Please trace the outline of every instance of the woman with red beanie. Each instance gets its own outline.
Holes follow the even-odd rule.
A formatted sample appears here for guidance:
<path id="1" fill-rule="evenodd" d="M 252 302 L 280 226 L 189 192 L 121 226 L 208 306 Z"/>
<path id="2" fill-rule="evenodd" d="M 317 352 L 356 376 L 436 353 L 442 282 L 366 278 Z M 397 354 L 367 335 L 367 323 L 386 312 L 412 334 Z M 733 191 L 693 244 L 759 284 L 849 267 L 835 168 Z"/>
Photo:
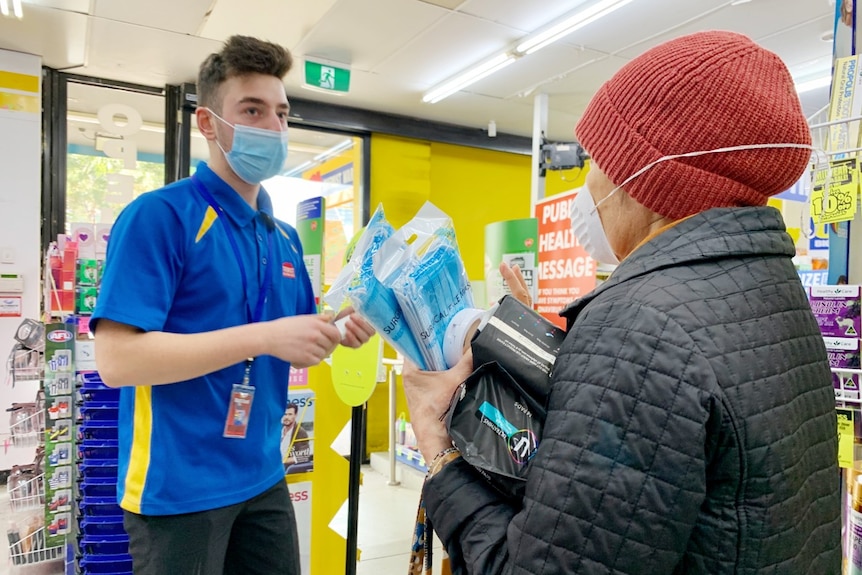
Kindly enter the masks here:
<path id="1" fill-rule="evenodd" d="M 569 332 L 554 367 L 545 428 L 530 468 L 523 501 L 513 501 L 498 493 L 454 451 L 441 417 L 455 388 L 473 371 L 469 354 L 452 371 L 427 373 L 406 365 L 404 381 L 414 432 L 431 471 L 424 490 L 427 516 L 449 552 L 456 574 L 545 574 L 710 575 L 740 574 L 825 575 L 841 573 L 840 498 L 834 397 L 824 344 L 791 260 L 796 252 L 778 211 L 766 206 L 768 198 L 790 187 L 805 171 L 812 152 L 808 127 L 787 68 L 778 57 L 740 34 L 704 31 L 661 44 L 628 63 L 596 93 L 576 128 L 576 135 L 592 159 L 590 173 L 572 205 L 572 230 L 596 261 L 619 265 L 607 282 L 564 310 Z"/>

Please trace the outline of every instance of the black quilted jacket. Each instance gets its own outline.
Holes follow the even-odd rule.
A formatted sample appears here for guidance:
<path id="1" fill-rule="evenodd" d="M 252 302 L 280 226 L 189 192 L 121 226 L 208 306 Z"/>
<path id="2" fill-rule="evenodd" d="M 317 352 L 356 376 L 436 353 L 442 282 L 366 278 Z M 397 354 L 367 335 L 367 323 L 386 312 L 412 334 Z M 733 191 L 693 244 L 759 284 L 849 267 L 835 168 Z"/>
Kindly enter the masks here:
<path id="1" fill-rule="evenodd" d="M 840 571 L 840 496 L 834 399 L 824 345 L 791 261 L 795 249 L 777 210 L 765 207 L 714 209 L 685 220 L 641 247 L 621 264 L 607 283 L 563 311 L 571 327 L 555 368 L 545 430 L 530 472 L 523 507 L 515 507 L 494 492 L 460 459 L 430 479 L 425 496 L 429 515 L 458 572 L 474 574 L 787 575 L 838 575 Z"/>

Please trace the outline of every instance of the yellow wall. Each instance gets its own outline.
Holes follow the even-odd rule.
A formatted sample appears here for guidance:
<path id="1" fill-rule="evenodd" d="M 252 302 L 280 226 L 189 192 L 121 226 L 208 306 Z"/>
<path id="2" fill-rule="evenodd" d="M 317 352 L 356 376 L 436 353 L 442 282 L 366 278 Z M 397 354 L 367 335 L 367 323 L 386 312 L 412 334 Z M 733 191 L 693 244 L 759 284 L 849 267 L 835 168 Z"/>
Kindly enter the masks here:
<path id="1" fill-rule="evenodd" d="M 484 280 L 484 231 L 487 224 L 498 221 L 530 217 L 530 158 L 526 156 L 431 142 L 431 202 L 452 217 L 455 226 L 458 243 L 468 276 L 471 280 Z"/>

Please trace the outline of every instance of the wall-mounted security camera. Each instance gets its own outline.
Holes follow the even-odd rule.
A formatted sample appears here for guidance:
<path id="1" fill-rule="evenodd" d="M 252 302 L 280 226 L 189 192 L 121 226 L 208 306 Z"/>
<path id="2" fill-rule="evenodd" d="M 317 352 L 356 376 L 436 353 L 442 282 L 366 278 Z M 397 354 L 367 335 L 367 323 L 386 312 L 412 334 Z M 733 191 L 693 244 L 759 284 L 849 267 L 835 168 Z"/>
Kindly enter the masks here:
<path id="1" fill-rule="evenodd" d="M 547 170 L 555 171 L 568 170 L 576 168 L 582 168 L 586 160 L 589 156 L 580 144 L 576 142 L 570 142 L 566 143 L 546 143 L 542 145 L 541 150 L 542 157 L 540 167 L 543 173 Z"/>

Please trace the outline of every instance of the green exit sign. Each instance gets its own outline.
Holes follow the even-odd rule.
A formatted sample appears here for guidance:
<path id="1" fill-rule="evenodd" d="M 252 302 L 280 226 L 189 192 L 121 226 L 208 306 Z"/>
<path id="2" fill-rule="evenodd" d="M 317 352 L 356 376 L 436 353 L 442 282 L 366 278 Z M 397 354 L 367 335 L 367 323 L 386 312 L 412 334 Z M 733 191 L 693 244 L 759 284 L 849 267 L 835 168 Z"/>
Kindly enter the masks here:
<path id="1" fill-rule="evenodd" d="M 305 83 L 312 87 L 335 92 L 348 92 L 350 81 L 350 70 L 326 64 L 305 60 Z"/>

